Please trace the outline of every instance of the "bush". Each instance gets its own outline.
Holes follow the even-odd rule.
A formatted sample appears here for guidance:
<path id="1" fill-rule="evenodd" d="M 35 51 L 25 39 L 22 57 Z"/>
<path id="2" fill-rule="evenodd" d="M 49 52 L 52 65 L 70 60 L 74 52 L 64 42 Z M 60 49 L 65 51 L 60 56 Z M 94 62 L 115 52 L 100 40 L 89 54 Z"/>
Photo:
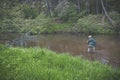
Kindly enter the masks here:
<path id="1" fill-rule="evenodd" d="M 74 21 L 77 17 L 77 12 L 76 7 L 78 7 L 74 4 L 64 0 L 60 3 L 59 3 L 55 9 L 55 11 L 58 17 L 64 21 L 70 20 Z"/>
<path id="2" fill-rule="evenodd" d="M 120 33 L 120 14 L 114 11 L 115 12 L 111 12 L 110 15 L 113 20 L 115 24 L 113 29 L 117 32 Z"/>
<path id="3" fill-rule="evenodd" d="M 23 8 L 23 12 L 25 20 L 26 19 L 35 19 L 38 15 L 39 13 L 37 9 L 32 7 L 28 5 L 24 5 Z"/>
<path id="4" fill-rule="evenodd" d="M 106 22 L 105 21 L 103 25 L 101 22 L 101 16 L 99 15 L 89 15 L 89 16 L 82 18 L 79 19 L 77 23 L 77 26 L 76 26 L 78 29 L 78 31 L 88 33 L 90 32 L 100 34 L 110 34 L 114 33 L 113 29 L 112 31 L 111 28 L 109 28 L 110 25 Z"/>
<path id="5" fill-rule="evenodd" d="M 32 28 L 30 29 L 34 32 L 39 33 L 43 33 L 49 31 L 53 24 L 51 19 L 50 18 L 45 16 L 45 15 L 41 13 L 35 20 L 33 24 L 34 24 Z"/>

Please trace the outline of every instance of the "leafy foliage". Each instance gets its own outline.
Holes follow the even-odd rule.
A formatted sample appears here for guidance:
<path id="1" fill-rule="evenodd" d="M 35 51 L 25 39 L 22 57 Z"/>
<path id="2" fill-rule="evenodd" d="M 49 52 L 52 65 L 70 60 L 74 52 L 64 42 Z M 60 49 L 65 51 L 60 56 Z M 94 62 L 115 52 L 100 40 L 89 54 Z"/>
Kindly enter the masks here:
<path id="1" fill-rule="evenodd" d="M 102 17 L 99 18 L 99 17 L 103 13 L 103 9 L 102 11 L 100 0 L 90 0 L 92 1 L 84 0 L 1 0 L 0 7 L 0 32 L 23 32 L 30 31 L 36 34 L 37 33 L 53 33 L 58 31 L 65 32 L 81 32 L 79 31 L 87 33 L 92 30 L 95 33 L 108 33 L 106 34 L 112 33 L 116 33 L 114 32 L 120 33 L 120 29 L 119 18 L 120 14 L 119 11 L 119 3 L 120 1 L 112 0 L 108 0 L 104 1 L 105 6 L 106 10 L 110 13 L 109 16 L 113 19 L 115 24 L 114 25 L 112 28 L 110 24 L 106 19 L 104 21 L 105 25 L 101 24 L 100 19 L 102 20 Z M 94 15 L 99 16 L 95 18 L 90 18 L 89 14 L 90 15 Z M 61 21 L 60 23 L 55 21 L 53 21 L 53 19 L 57 19 Z M 51 17 L 48 16 L 50 15 Z M 97 14 L 99 15 L 96 15 Z M 95 20 L 92 20 L 93 19 Z"/>
<path id="2" fill-rule="evenodd" d="M 111 12 L 110 14 L 112 18 L 114 21 L 115 25 L 113 29 L 114 30 L 119 33 L 120 33 L 120 14 L 119 13 L 114 11 L 115 12 Z"/>
<path id="3" fill-rule="evenodd" d="M 58 4 L 55 10 L 56 10 L 57 16 L 61 18 L 62 20 L 66 21 L 72 17 L 72 20 L 74 16 L 75 18 L 77 14 L 76 7 L 76 5 L 67 1 L 63 0 L 62 2 Z"/>
<path id="4" fill-rule="evenodd" d="M 114 30 L 113 32 L 109 26 L 111 26 L 106 22 L 104 22 L 104 25 L 101 21 L 101 17 L 103 16 L 99 15 L 100 16 L 96 15 L 98 16 L 94 15 L 89 15 L 89 16 L 82 18 L 79 19 L 76 27 L 77 27 L 77 30 L 81 31 L 79 32 L 84 32 L 89 33 L 89 32 L 101 34 L 111 34 L 115 33 Z"/>
<path id="5" fill-rule="evenodd" d="M 37 9 L 32 7 L 28 5 L 24 5 L 23 8 L 23 12 L 25 20 L 26 19 L 35 19 L 38 15 L 39 13 Z"/>

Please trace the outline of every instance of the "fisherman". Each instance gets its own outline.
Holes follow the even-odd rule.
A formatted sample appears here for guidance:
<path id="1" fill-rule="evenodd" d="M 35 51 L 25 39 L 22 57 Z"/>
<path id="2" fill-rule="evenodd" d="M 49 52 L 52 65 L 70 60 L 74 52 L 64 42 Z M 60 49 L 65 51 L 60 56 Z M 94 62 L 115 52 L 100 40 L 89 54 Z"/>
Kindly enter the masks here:
<path id="1" fill-rule="evenodd" d="M 88 46 L 88 50 L 86 51 L 91 52 L 95 52 L 96 40 L 91 36 L 93 35 L 89 35 L 88 38 L 88 42 L 87 40 Z"/>

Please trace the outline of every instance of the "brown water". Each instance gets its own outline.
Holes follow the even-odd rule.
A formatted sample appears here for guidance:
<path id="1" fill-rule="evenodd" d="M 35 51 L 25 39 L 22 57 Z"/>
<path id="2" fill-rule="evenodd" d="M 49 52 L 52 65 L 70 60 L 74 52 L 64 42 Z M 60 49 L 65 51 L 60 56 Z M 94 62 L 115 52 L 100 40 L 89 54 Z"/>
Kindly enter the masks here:
<path id="1" fill-rule="evenodd" d="M 99 35 L 95 35 L 94 38 L 96 39 L 97 43 L 96 48 L 96 52 L 94 54 L 88 53 L 87 52 L 87 35 L 75 35 L 63 34 L 59 35 L 61 34 L 56 34 L 52 35 L 40 35 L 30 36 L 23 39 L 26 41 L 27 45 L 27 47 L 38 47 L 38 46 L 40 47 L 47 48 L 56 52 L 60 52 L 61 53 L 66 52 L 64 53 L 69 53 L 74 56 L 81 56 L 86 59 L 94 61 L 97 60 L 105 64 L 107 64 L 111 65 L 115 67 L 120 67 L 120 47 L 119 49 L 120 43 L 120 36 L 109 36 Z M 22 35 L 20 34 L 14 34 L 11 33 L 7 34 L 0 34 L 0 43 L 4 44 L 6 40 L 12 40 L 20 37 Z"/>

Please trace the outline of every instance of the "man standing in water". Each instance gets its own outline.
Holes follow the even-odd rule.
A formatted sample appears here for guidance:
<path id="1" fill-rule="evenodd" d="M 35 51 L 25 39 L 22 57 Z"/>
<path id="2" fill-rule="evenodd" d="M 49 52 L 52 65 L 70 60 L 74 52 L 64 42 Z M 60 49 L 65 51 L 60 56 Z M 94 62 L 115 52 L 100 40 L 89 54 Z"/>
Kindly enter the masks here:
<path id="1" fill-rule="evenodd" d="M 86 51 L 91 52 L 95 52 L 96 40 L 91 36 L 93 35 L 89 35 L 88 38 L 90 39 L 86 42 L 88 42 L 88 50 Z"/>

